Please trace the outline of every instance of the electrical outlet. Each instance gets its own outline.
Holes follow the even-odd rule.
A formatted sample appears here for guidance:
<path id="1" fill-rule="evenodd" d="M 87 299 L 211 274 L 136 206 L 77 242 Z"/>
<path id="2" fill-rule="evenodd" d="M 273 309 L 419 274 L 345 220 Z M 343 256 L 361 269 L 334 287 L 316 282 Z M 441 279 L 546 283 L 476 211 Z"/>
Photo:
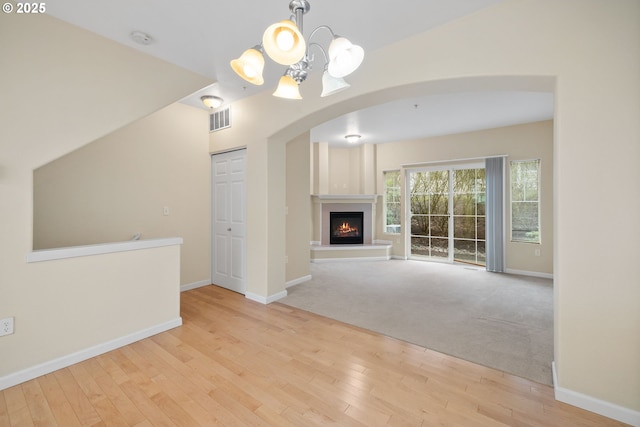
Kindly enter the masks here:
<path id="1" fill-rule="evenodd" d="M 9 335 L 14 333 L 14 317 L 9 317 L 0 320 L 0 336 L 2 336 Z"/>
<path id="2" fill-rule="evenodd" d="M 535 249 L 534 253 L 536 257 L 539 257 L 540 255 L 540 249 Z"/>

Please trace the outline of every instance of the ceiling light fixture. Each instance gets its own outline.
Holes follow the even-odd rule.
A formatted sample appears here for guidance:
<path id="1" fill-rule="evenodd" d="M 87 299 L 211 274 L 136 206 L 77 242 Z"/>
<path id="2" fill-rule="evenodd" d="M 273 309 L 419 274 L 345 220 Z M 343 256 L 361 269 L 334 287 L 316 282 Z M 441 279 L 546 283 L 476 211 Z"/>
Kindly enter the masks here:
<path id="1" fill-rule="evenodd" d="M 268 27 L 263 34 L 262 43 L 246 50 L 239 58 L 232 60 L 230 64 L 233 70 L 242 78 L 255 85 L 262 85 L 264 81 L 262 74 L 264 66 L 264 52 L 277 63 L 288 66 L 273 96 L 289 99 L 302 99 L 298 86 L 305 81 L 311 69 L 311 64 L 315 58 L 308 52 L 312 46 L 318 48 L 324 57 L 324 67 L 322 80 L 323 88 L 321 95 L 323 97 L 339 92 L 350 87 L 343 79 L 357 69 L 363 61 L 364 51 L 361 47 L 353 44 L 345 38 L 335 34 L 331 28 L 325 25 L 320 26 L 313 30 L 308 38 L 309 42 L 303 37 L 303 16 L 311 9 L 308 0 L 290 0 L 289 9 L 293 15 L 287 20 L 283 20 Z M 327 30 L 331 34 L 332 40 L 327 50 L 317 43 L 310 42 L 319 30 Z"/>
<path id="2" fill-rule="evenodd" d="M 211 109 L 213 109 L 217 108 L 221 106 L 223 102 L 223 99 L 219 97 L 210 95 L 206 95 L 201 97 L 201 100 L 205 106 Z"/>
<path id="3" fill-rule="evenodd" d="M 143 32 L 139 31 L 134 31 L 130 33 L 130 35 L 131 39 L 138 44 L 143 45 L 148 45 L 152 43 L 153 39 L 151 36 Z"/>
<path id="4" fill-rule="evenodd" d="M 347 141 L 348 142 L 352 144 L 356 143 L 360 140 L 361 136 L 362 135 L 354 134 L 349 134 L 351 135 L 346 135 L 345 138 Z"/>

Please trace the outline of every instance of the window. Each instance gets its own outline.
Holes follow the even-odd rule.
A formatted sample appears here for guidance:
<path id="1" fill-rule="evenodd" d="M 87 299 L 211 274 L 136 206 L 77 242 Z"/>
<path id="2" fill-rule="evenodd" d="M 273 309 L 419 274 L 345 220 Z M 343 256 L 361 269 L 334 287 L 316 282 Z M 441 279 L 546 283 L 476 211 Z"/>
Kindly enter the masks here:
<path id="1" fill-rule="evenodd" d="M 383 172 L 384 186 L 385 232 L 397 234 L 401 232 L 400 217 L 400 212 L 401 202 L 400 197 L 401 193 L 400 180 L 400 171 L 388 171 Z"/>
<path id="2" fill-rule="evenodd" d="M 540 243 L 540 223 L 539 219 L 540 203 L 539 191 L 540 171 L 540 159 L 535 160 L 517 161 L 510 161 L 511 193 L 511 240 L 517 242 Z"/>

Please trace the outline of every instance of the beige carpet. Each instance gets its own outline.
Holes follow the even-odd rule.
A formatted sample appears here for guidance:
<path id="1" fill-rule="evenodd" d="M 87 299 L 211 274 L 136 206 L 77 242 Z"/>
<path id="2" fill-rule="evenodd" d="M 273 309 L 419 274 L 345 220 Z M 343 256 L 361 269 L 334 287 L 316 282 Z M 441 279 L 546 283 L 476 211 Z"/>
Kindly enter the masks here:
<path id="1" fill-rule="evenodd" d="M 389 261 L 335 262 L 311 264 L 312 280 L 287 289 L 288 295 L 279 302 L 419 345 L 427 348 L 510 373 L 548 385 L 552 384 L 551 364 L 553 356 L 553 280 L 505 274 L 490 273 L 479 268 L 430 262 L 393 260 Z"/>

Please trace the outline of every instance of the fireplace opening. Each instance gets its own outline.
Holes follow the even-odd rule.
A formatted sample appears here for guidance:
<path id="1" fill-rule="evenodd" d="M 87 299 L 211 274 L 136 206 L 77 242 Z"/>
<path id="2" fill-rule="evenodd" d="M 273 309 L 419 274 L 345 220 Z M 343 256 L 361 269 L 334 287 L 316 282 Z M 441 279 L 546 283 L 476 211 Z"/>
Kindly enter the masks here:
<path id="1" fill-rule="evenodd" d="M 363 244 L 363 212 L 330 212 L 330 244 Z"/>

